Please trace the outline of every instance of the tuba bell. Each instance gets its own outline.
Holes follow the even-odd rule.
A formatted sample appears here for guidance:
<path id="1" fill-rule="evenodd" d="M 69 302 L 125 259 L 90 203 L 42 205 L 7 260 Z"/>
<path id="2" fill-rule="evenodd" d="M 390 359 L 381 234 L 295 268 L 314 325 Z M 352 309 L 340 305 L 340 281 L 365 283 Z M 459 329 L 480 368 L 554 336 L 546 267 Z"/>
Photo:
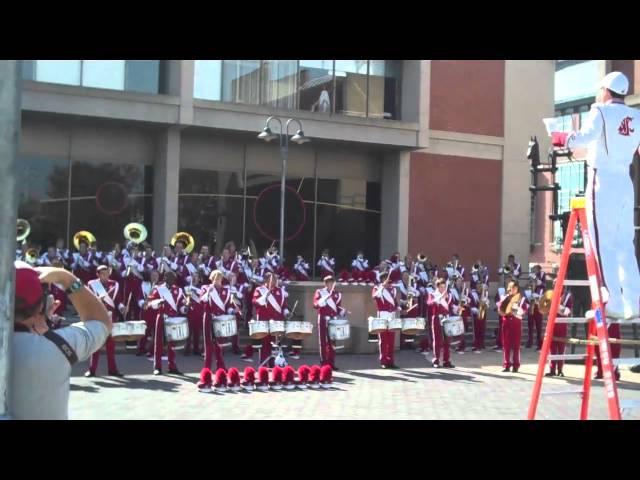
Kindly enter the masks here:
<path id="1" fill-rule="evenodd" d="M 20 242 L 24 243 L 27 237 L 29 236 L 31 229 L 30 225 L 28 221 L 24 219 L 17 219 L 17 242 Z"/>
<path id="2" fill-rule="evenodd" d="M 87 231 L 79 231 L 74 235 L 73 240 L 73 244 L 77 251 L 79 250 L 80 242 L 84 241 L 89 246 L 97 242 L 96 238 L 91 232 Z"/>
<path id="3" fill-rule="evenodd" d="M 422 253 L 418 253 L 416 259 L 419 263 L 423 263 L 427 262 L 428 258 L 427 256 Z"/>
<path id="4" fill-rule="evenodd" d="M 540 313 L 547 316 L 551 308 L 551 304 L 553 295 L 553 290 L 550 289 L 544 292 L 544 293 L 540 298 L 538 302 L 538 309 Z"/>
<path id="5" fill-rule="evenodd" d="M 143 243 L 146 239 L 148 235 L 147 229 L 143 224 L 137 223 L 128 223 L 124 228 L 123 232 L 125 239 L 136 244 Z"/>
<path id="6" fill-rule="evenodd" d="M 39 250 L 35 248 L 31 247 L 33 248 L 29 248 L 25 254 L 25 261 L 32 266 L 35 265 L 38 259 L 39 254 Z"/>
<path id="7" fill-rule="evenodd" d="M 186 232 L 177 232 L 172 238 L 170 242 L 171 246 L 175 248 L 175 244 L 179 241 L 182 241 L 185 245 L 184 249 L 186 253 L 191 253 L 195 247 L 195 241 L 192 235 Z"/>

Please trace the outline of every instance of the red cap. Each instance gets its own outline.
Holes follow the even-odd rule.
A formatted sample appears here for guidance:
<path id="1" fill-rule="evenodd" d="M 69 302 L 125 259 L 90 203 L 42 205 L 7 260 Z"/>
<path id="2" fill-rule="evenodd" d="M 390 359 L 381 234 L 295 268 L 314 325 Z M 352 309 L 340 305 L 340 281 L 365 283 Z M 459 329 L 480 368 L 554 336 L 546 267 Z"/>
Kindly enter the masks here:
<path id="1" fill-rule="evenodd" d="M 42 285 L 39 279 L 39 273 L 27 263 L 22 261 L 15 261 L 16 275 L 15 291 L 16 305 L 22 308 L 30 307 L 35 305 L 42 299 L 43 295 Z"/>

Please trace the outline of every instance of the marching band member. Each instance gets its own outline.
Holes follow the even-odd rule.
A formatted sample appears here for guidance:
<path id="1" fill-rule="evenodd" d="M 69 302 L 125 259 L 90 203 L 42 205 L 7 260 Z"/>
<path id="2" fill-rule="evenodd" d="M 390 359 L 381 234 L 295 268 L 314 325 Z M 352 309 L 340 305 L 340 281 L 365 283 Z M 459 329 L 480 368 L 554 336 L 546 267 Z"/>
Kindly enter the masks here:
<path id="1" fill-rule="evenodd" d="M 385 261 L 388 267 L 389 277 L 389 281 L 394 284 L 401 280 L 401 275 L 405 270 L 404 263 L 400 259 L 400 252 L 395 252 L 390 258 Z"/>
<path id="2" fill-rule="evenodd" d="M 202 333 L 203 325 L 202 319 L 205 314 L 205 306 L 201 299 L 203 292 L 203 287 L 200 280 L 200 275 L 196 270 L 189 278 L 189 284 L 184 288 L 185 302 L 188 307 L 187 317 L 189 325 L 189 337 L 185 346 L 184 355 L 186 356 L 190 355 L 192 350 L 194 355 L 200 355 L 200 338 Z"/>
<path id="3" fill-rule="evenodd" d="M 404 271 L 402 275 L 401 281 L 395 285 L 400 297 L 399 303 L 402 308 L 401 318 L 413 318 L 418 317 L 420 305 L 420 292 L 412 286 L 412 278 L 408 271 Z M 413 338 L 413 337 L 400 333 L 400 349 L 410 349 L 411 347 L 409 340 Z"/>
<path id="4" fill-rule="evenodd" d="M 200 249 L 200 262 L 199 267 L 201 274 L 202 285 L 205 285 L 209 283 L 209 277 L 211 273 L 215 268 L 215 259 L 209 254 L 209 245 L 202 245 Z"/>
<path id="5" fill-rule="evenodd" d="M 533 330 L 536 329 L 536 351 L 540 351 L 542 344 L 542 315 L 539 310 L 537 302 L 533 302 L 533 304 L 529 310 L 527 317 L 528 333 L 528 339 L 526 344 L 526 348 L 531 348 L 533 341 Z M 539 298 L 544 293 L 546 285 L 546 275 L 542 270 L 540 265 L 535 265 L 531 274 L 530 275 L 533 285 L 532 293 L 535 294 L 535 298 Z"/>
<path id="6" fill-rule="evenodd" d="M 124 320 L 133 319 L 140 319 L 140 313 L 138 303 L 143 298 L 142 287 L 144 269 L 137 259 L 138 247 L 134 244 L 131 248 L 131 255 L 124 258 L 121 274 L 123 285 L 123 298 L 126 303 L 127 309 L 127 318 Z"/>
<path id="7" fill-rule="evenodd" d="M 322 252 L 321 257 L 317 263 L 320 268 L 320 277 L 324 278 L 327 276 L 335 276 L 335 259 L 329 256 L 329 249 L 325 248 Z"/>
<path id="8" fill-rule="evenodd" d="M 217 262 L 217 269 L 223 274 L 224 282 L 222 283 L 228 284 L 232 274 L 236 274 L 239 270 L 239 266 L 236 260 L 235 255 L 235 251 L 233 257 L 229 248 L 224 248 L 222 251 L 222 255 L 221 259 Z"/>
<path id="9" fill-rule="evenodd" d="M 373 288 L 372 295 L 376 303 L 378 317 L 385 317 L 400 310 L 397 300 L 397 291 L 391 284 L 391 276 L 385 272 L 380 275 L 381 284 Z M 379 342 L 379 357 L 381 368 L 385 369 L 390 368 L 394 369 L 398 367 L 394 363 L 395 331 L 387 331 L 378 334 Z"/>
<path id="10" fill-rule="evenodd" d="M 454 305 L 458 307 L 458 314 L 462 317 L 465 333 L 468 329 L 468 322 L 470 315 L 469 299 L 463 282 L 463 278 L 457 269 L 452 276 L 454 283 L 450 290 Z M 456 349 L 456 352 L 463 355 L 466 347 L 466 345 L 464 333 Z"/>
<path id="11" fill-rule="evenodd" d="M 376 276 L 372 269 L 370 268 L 368 260 L 365 258 L 362 250 L 358 250 L 356 257 L 351 263 L 351 270 L 349 273 L 345 268 L 340 275 L 340 281 L 343 283 L 367 284 L 372 285 L 376 282 Z"/>
<path id="12" fill-rule="evenodd" d="M 159 266 L 158 262 L 154 257 L 153 251 L 151 245 L 145 245 L 144 257 L 140 260 L 140 264 L 143 268 L 144 272 L 148 275 L 153 271 L 158 271 Z"/>
<path id="13" fill-rule="evenodd" d="M 143 355 L 147 353 L 148 342 L 154 330 L 156 313 L 153 309 L 148 307 L 149 296 L 155 287 L 159 282 L 160 278 L 159 274 L 157 270 L 151 270 L 149 273 L 145 272 L 145 279 L 142 283 L 141 287 L 142 297 L 138 301 L 138 306 L 141 312 L 141 315 L 146 324 L 145 336 L 140 339 L 136 355 L 139 356 Z"/>
<path id="14" fill-rule="evenodd" d="M 65 248 L 65 242 L 63 238 L 58 238 L 56 241 L 56 247 L 55 245 L 57 255 L 62 259 L 63 264 L 65 268 L 69 269 L 72 262 L 72 255 L 69 249 Z"/>
<path id="15" fill-rule="evenodd" d="M 608 335 L 610 339 L 620 339 L 621 337 L 620 323 L 609 323 L 608 330 Z M 599 348 L 597 344 L 595 349 L 597 370 L 594 379 L 603 379 L 603 372 Z M 610 342 L 611 355 L 611 359 L 620 358 L 621 348 L 622 348 L 621 344 Z M 615 366 L 614 373 L 616 380 L 620 381 L 620 372 L 618 366 Z"/>
<path id="16" fill-rule="evenodd" d="M 277 286 L 278 280 L 277 274 L 269 272 L 264 275 L 264 285 L 255 289 L 254 295 L 252 301 L 256 311 L 256 319 L 265 321 L 274 320 L 283 320 L 289 315 L 289 311 L 286 299 L 287 295 L 283 288 Z M 271 354 L 271 344 L 273 337 L 268 334 L 262 341 L 262 347 L 260 353 L 260 363 L 264 362 Z M 244 358 L 251 358 L 253 353 L 250 343 L 246 348 Z M 272 368 L 274 363 L 272 358 L 269 367 Z"/>
<path id="17" fill-rule="evenodd" d="M 223 356 L 223 351 L 214 335 L 213 328 L 213 318 L 222 315 L 231 315 L 235 312 L 231 301 L 231 294 L 230 287 L 223 284 L 224 273 L 219 270 L 214 270 L 211 275 L 211 284 L 205 287 L 201 297 L 204 307 L 205 314 L 202 318 L 203 324 L 205 355 L 203 368 L 211 369 L 213 354 L 216 358 L 217 368 L 227 369 L 226 368 Z"/>
<path id="18" fill-rule="evenodd" d="M 120 243 L 116 242 L 111 252 L 105 255 L 104 262 L 111 270 L 111 275 L 110 279 L 118 282 L 120 289 L 123 289 L 124 283 L 121 273 L 123 266 L 124 257 L 123 251 L 121 248 Z"/>
<path id="19" fill-rule="evenodd" d="M 119 321 L 119 314 L 125 313 L 125 307 L 122 302 L 122 295 L 117 282 L 109 279 L 110 274 L 109 269 L 106 265 L 100 265 L 97 269 L 97 274 L 98 278 L 89 281 L 88 285 L 94 295 L 100 299 L 110 314 L 113 322 Z M 110 334 L 106 341 L 106 345 L 108 368 L 108 375 L 113 376 L 121 377 L 123 376 L 118 370 L 115 357 L 115 343 Z M 95 377 L 100 355 L 100 349 L 91 356 L 89 370 L 85 373 L 85 377 Z"/>
<path id="20" fill-rule="evenodd" d="M 320 365 L 330 365 L 333 370 L 339 370 L 335 365 L 335 350 L 329 337 L 329 320 L 334 317 L 339 316 L 344 317 L 346 310 L 341 306 L 342 294 L 334 290 L 336 283 L 334 276 L 326 276 L 323 280 L 326 287 L 316 290 L 314 294 L 313 307 L 318 311 L 318 329 L 319 341 Z"/>
<path id="21" fill-rule="evenodd" d="M 191 284 L 193 274 L 197 273 L 202 270 L 200 269 L 201 261 L 199 254 L 193 250 L 189 255 L 187 260 L 184 265 L 186 271 L 186 275 L 185 280 L 187 285 Z"/>
<path id="22" fill-rule="evenodd" d="M 449 316 L 454 314 L 455 308 L 453 298 L 450 294 L 447 287 L 447 283 L 443 278 L 439 278 L 436 282 L 436 291 L 429 295 L 427 302 L 431 307 L 430 311 L 431 315 L 429 321 L 433 342 L 433 353 L 432 364 L 434 368 L 440 368 L 440 353 L 443 352 L 443 362 L 442 366 L 446 368 L 454 368 L 454 366 L 450 361 L 450 344 L 449 338 L 445 336 L 441 324 L 441 316 Z"/>
<path id="23" fill-rule="evenodd" d="M 513 279 L 509 276 L 505 275 L 504 280 L 503 288 L 497 291 L 494 299 L 495 303 L 495 307 L 494 309 L 498 314 L 498 326 L 496 330 L 496 344 L 493 351 L 499 352 L 503 350 L 503 335 L 502 331 L 505 320 L 505 316 L 500 314 L 499 310 L 499 306 L 502 301 L 508 296 L 508 284 Z"/>
<path id="24" fill-rule="evenodd" d="M 485 341 L 486 317 L 489 307 L 488 290 L 489 286 L 480 280 L 475 283 L 471 291 L 471 310 L 473 318 L 474 335 L 473 352 L 476 353 L 481 353 L 485 348 Z"/>
<path id="25" fill-rule="evenodd" d="M 483 264 L 481 260 L 477 260 L 475 264 L 472 266 L 471 273 L 471 280 L 474 285 L 480 282 L 485 285 L 489 286 L 489 273 L 488 268 Z"/>
<path id="26" fill-rule="evenodd" d="M 162 282 L 164 278 L 164 273 L 168 271 L 174 271 L 178 269 L 178 264 L 174 260 L 174 255 L 170 245 L 166 244 L 163 247 L 162 254 L 158 260 L 157 258 L 158 269 L 160 276 Z"/>
<path id="27" fill-rule="evenodd" d="M 513 372 L 517 373 L 520 366 L 520 356 L 522 325 L 522 319 L 529 306 L 526 296 L 522 294 L 521 290 L 516 280 L 511 280 L 507 286 L 507 294 L 503 300 L 499 304 L 499 312 L 504 318 L 502 329 L 502 341 L 504 350 L 503 359 L 504 372 L 509 372 L 511 367 Z"/>
<path id="28" fill-rule="evenodd" d="M 498 273 L 507 277 L 509 276 L 515 279 L 519 279 L 521 272 L 521 265 L 515 261 L 515 257 L 512 253 L 508 256 L 507 263 L 503 267 L 499 268 Z"/>
<path id="29" fill-rule="evenodd" d="M 254 258 L 249 261 L 250 267 L 250 272 L 247 272 L 249 286 L 246 290 L 245 301 L 246 312 L 245 315 L 245 328 L 252 317 L 253 311 L 253 305 L 252 301 L 256 288 L 263 284 L 264 280 L 264 275 L 269 271 L 263 266 L 261 266 L 259 259 Z M 243 359 L 247 360 L 247 357 L 243 356 Z M 251 347 L 251 343 L 247 346 Z"/>
<path id="30" fill-rule="evenodd" d="M 235 317 L 237 331 L 239 329 L 240 321 L 242 318 L 242 303 L 249 284 L 239 282 L 238 277 L 235 273 L 232 273 L 229 280 L 229 287 L 231 295 L 230 304 L 233 309 L 232 313 Z M 233 354 L 238 355 L 241 353 L 239 345 L 239 337 L 237 333 L 231 337 L 232 349 Z"/>
<path id="31" fill-rule="evenodd" d="M 53 262 L 57 259 L 59 259 L 59 256 L 56 251 L 55 247 L 50 246 L 44 254 L 40 256 L 37 262 L 38 266 L 53 266 Z"/>
<path id="32" fill-rule="evenodd" d="M 174 271 L 169 270 L 164 272 L 164 280 L 155 286 L 148 298 L 150 307 L 156 311 L 154 326 L 154 375 L 160 375 L 162 372 L 162 356 L 164 345 L 164 333 L 165 315 L 168 317 L 176 317 L 180 315 L 186 315 L 187 309 L 183 292 L 181 288 L 176 285 L 176 275 Z M 168 364 L 170 374 L 181 374 L 177 367 L 174 346 L 174 341 L 167 342 Z"/>
<path id="33" fill-rule="evenodd" d="M 382 261 L 378 266 L 374 268 L 375 282 L 376 285 L 382 283 L 381 276 L 382 278 L 382 274 L 387 273 L 388 275 L 388 264 L 386 261 Z"/>
<path id="34" fill-rule="evenodd" d="M 304 261 L 304 258 L 300 255 L 298 255 L 296 264 L 294 266 L 294 277 L 296 281 L 310 281 L 309 273 L 310 267 L 308 263 Z"/>
<path id="35" fill-rule="evenodd" d="M 92 264 L 93 256 L 89 250 L 88 242 L 81 240 L 79 243 L 79 251 L 73 254 L 73 262 L 71 265 L 72 271 L 74 275 L 86 284 L 96 278 L 96 267 Z"/>
<path id="36" fill-rule="evenodd" d="M 553 338 L 551 343 L 550 352 L 551 355 L 564 355 L 566 346 L 565 340 L 568 335 L 568 323 L 560 323 L 556 321 L 553 331 Z M 573 306 L 573 298 L 570 290 L 564 286 L 560 303 L 557 314 L 558 317 L 571 317 Z M 564 360 L 552 360 L 550 363 L 550 371 L 545 376 L 556 376 L 564 377 L 563 371 Z M 556 282 L 554 278 L 554 288 Z"/>

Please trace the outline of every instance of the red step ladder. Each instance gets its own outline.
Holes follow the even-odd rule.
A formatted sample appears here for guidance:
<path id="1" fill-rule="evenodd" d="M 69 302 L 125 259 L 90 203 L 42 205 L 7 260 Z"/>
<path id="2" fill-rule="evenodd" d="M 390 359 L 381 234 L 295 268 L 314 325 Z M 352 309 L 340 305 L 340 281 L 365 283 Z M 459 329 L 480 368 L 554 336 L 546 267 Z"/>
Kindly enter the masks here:
<path id="1" fill-rule="evenodd" d="M 547 360 L 585 360 L 585 373 L 582 389 L 564 392 L 549 392 L 548 394 L 570 393 L 582 395 L 580 419 L 586 421 L 588 414 L 593 362 L 596 347 L 593 342 L 587 342 L 586 354 L 549 355 L 555 323 L 588 323 L 588 338 L 597 337 L 601 358 L 609 416 L 610 420 L 621 420 L 620 403 L 614 373 L 614 368 L 601 294 L 602 281 L 595 246 L 589 236 L 584 196 L 571 199 L 571 212 L 565 236 L 559 271 L 554 290 L 543 343 L 539 359 L 538 369 L 528 413 L 528 420 L 534 420 L 540 396 Z M 556 318 L 564 286 L 589 286 L 594 314 L 591 318 Z M 570 253 L 581 253 L 584 251 L 588 275 L 588 280 L 565 280 Z M 571 247 L 577 222 L 583 240 L 584 248 L 576 249 Z"/>

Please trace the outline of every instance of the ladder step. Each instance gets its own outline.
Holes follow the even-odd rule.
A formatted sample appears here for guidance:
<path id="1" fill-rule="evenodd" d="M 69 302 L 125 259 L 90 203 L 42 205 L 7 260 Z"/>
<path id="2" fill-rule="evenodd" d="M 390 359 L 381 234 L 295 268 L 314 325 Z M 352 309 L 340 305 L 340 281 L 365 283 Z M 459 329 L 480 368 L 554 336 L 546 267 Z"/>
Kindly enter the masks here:
<path id="1" fill-rule="evenodd" d="M 607 318 L 607 324 L 640 324 L 640 318 L 634 318 L 627 320 L 619 319 Z"/>
<path id="2" fill-rule="evenodd" d="M 563 282 L 564 286 L 588 286 L 590 285 L 589 280 L 570 280 L 568 279 Z"/>
<path id="3" fill-rule="evenodd" d="M 545 396 L 560 395 L 570 395 L 579 394 L 579 395 L 583 394 L 583 390 L 557 390 L 555 391 L 545 391 L 541 392 L 541 395 Z"/>
<path id="4" fill-rule="evenodd" d="M 581 324 L 587 323 L 590 321 L 584 317 L 556 317 L 556 323 L 568 324 L 570 323 Z"/>
<path id="5" fill-rule="evenodd" d="M 577 248 L 572 248 L 570 252 L 572 254 L 583 254 L 585 253 L 585 249 L 583 248 L 579 248 L 575 247 Z"/>
<path id="6" fill-rule="evenodd" d="M 617 366 L 623 365 L 627 365 L 631 366 L 640 365 L 640 358 L 630 357 L 626 358 L 618 358 L 612 359 L 613 364 Z"/>
<path id="7" fill-rule="evenodd" d="M 578 360 L 585 359 L 587 358 L 587 354 L 557 354 L 551 355 L 551 353 L 548 357 L 548 360 Z"/>

